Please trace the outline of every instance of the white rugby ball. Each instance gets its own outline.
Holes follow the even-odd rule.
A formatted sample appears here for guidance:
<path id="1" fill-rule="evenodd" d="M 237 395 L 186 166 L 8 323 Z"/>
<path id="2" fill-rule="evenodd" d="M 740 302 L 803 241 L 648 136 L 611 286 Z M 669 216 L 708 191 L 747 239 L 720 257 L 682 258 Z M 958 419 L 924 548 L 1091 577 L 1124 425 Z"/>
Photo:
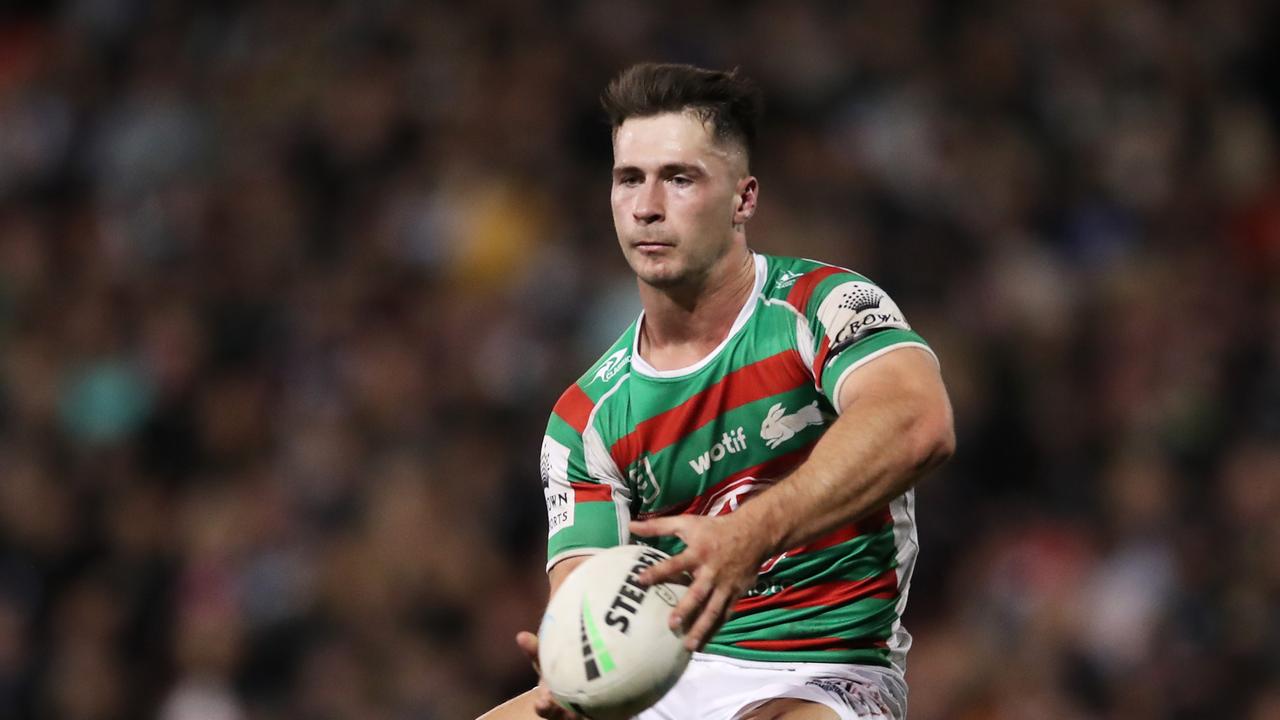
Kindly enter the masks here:
<path id="1" fill-rule="evenodd" d="M 558 703 L 592 720 L 620 720 L 631 717 L 658 701 L 677 681 L 691 657 L 683 645 L 683 634 L 668 628 L 669 615 L 688 588 L 682 584 L 662 583 L 646 588 L 635 582 L 640 571 L 669 557 L 665 552 L 642 545 L 623 545 L 596 553 L 573 570 L 550 600 L 539 629 L 539 660 L 542 678 Z"/>

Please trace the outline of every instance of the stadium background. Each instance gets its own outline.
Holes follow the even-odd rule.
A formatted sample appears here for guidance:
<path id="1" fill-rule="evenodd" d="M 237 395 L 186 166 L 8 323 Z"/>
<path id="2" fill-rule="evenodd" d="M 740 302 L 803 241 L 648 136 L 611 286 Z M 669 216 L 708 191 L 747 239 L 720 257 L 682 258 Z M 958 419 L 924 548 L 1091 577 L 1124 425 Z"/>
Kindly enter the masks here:
<path id="1" fill-rule="evenodd" d="M 535 626 L 543 598 L 543 513 L 535 457 L 551 403 L 633 316 L 635 289 L 615 245 L 608 212 L 609 140 L 594 100 L 610 74 L 641 58 L 741 67 L 762 82 L 769 102 L 758 165 L 763 205 L 748 234 L 755 249 L 849 264 L 886 286 L 941 356 L 957 414 L 959 455 L 920 489 L 921 558 L 907 618 L 918 639 L 910 661 L 912 718 L 1280 718 L 1280 100 L 1280 15 L 1262 0 L 782 3 L 654 2 L 164 2 L 81 0 L 8 4 L 0 18 L 0 718 L 188 720 L 467 718 L 532 682 L 511 634 Z"/>

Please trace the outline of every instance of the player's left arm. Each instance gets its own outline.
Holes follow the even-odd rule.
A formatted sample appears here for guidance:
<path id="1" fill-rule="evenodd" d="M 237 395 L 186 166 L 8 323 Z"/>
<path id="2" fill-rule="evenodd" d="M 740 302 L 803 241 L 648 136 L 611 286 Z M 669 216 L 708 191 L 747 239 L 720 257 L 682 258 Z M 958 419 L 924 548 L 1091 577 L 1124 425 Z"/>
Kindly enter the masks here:
<path id="1" fill-rule="evenodd" d="M 631 532 L 637 535 L 675 535 L 686 543 L 686 551 L 649 569 L 640 579 L 646 583 L 674 580 L 685 572 L 693 573 L 694 583 L 672 614 L 672 627 L 684 626 L 688 648 L 701 648 L 723 621 L 735 600 L 754 584 L 763 560 L 816 539 L 887 504 L 952 455 L 955 441 L 951 408 L 936 360 L 927 349 L 906 345 L 880 355 L 851 371 L 838 388 L 837 406 L 842 412 L 814 447 L 808 459 L 789 476 L 729 514 L 713 517 L 682 515 L 631 523 Z"/>

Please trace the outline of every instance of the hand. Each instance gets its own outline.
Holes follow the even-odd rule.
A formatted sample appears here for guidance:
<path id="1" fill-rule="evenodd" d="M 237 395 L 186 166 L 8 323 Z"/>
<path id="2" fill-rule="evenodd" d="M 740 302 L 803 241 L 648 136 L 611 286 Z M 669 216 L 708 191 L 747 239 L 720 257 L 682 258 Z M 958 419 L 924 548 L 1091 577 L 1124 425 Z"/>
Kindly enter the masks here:
<path id="1" fill-rule="evenodd" d="M 534 711 L 539 717 L 551 720 L 581 720 L 580 716 L 564 708 L 555 702 L 549 690 L 540 678 L 538 686 L 534 691 Z M 538 659 L 538 637 L 533 633 L 522 631 L 517 634 L 516 639 L 517 644 L 530 660 L 535 670 L 541 675 Z"/>
<path id="2" fill-rule="evenodd" d="M 690 650 L 700 650 L 732 613 L 732 605 L 742 594 L 755 585 L 761 563 L 767 552 L 762 535 L 731 514 L 722 516 L 679 515 L 629 523 L 631 532 L 642 537 L 675 536 L 687 545 L 684 551 L 645 570 L 637 579 L 646 586 L 662 582 L 679 581 L 684 572 L 692 575 L 693 583 L 672 613 L 669 623 L 672 630 L 685 630 L 685 646 Z"/>

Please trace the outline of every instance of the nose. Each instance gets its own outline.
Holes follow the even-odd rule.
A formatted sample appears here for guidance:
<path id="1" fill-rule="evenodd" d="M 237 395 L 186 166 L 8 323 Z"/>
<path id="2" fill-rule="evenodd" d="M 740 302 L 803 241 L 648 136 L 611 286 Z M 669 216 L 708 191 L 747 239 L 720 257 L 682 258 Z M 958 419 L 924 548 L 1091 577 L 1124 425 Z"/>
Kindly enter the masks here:
<path id="1" fill-rule="evenodd" d="M 638 224 L 645 225 L 661 222 L 665 216 L 665 207 L 662 195 L 662 182 L 646 182 L 636 195 L 633 210 L 633 216 Z"/>

